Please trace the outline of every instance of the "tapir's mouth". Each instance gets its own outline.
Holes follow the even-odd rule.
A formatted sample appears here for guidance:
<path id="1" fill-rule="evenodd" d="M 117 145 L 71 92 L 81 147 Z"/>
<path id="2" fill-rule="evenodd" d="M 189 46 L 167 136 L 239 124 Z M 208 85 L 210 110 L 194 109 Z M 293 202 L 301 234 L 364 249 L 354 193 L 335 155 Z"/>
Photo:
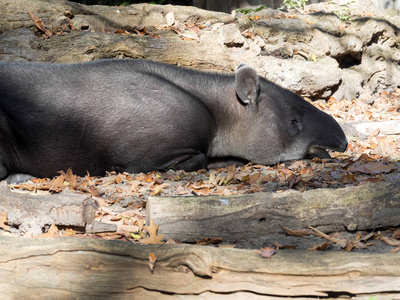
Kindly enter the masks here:
<path id="1" fill-rule="evenodd" d="M 311 146 L 308 151 L 307 156 L 307 158 L 312 158 L 317 157 L 322 159 L 325 158 L 331 158 L 331 157 L 327 151 L 326 150 L 326 149 L 316 146 Z"/>

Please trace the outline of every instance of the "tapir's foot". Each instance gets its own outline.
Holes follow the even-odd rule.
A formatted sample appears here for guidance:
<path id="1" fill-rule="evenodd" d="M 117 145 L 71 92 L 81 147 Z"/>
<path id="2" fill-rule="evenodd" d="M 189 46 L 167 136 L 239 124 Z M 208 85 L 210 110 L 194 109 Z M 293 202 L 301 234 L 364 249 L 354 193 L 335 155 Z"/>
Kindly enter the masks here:
<path id="1" fill-rule="evenodd" d="M 311 158 L 309 159 L 316 157 L 324 159 L 325 158 L 331 158 L 331 157 L 328 152 L 324 149 L 319 147 L 310 147 L 309 151 L 306 158 Z"/>
<path id="2" fill-rule="evenodd" d="M 213 157 L 215 158 L 210 158 L 209 161 L 207 168 L 208 169 L 224 168 L 227 167 L 234 165 L 237 167 L 240 167 L 245 165 L 250 162 L 239 158 L 231 157 Z"/>
<path id="3" fill-rule="evenodd" d="M 208 159 L 206 155 L 203 153 L 199 153 L 201 154 L 193 155 L 189 155 L 184 157 L 180 157 L 171 163 L 168 163 L 163 169 L 183 170 L 186 171 L 195 171 L 200 169 L 204 169 L 206 168 L 208 163 Z"/>
<path id="4" fill-rule="evenodd" d="M 30 180 L 35 177 L 28 174 L 12 174 L 5 178 L 5 180 L 7 183 L 8 184 L 16 184 L 24 182 Z"/>

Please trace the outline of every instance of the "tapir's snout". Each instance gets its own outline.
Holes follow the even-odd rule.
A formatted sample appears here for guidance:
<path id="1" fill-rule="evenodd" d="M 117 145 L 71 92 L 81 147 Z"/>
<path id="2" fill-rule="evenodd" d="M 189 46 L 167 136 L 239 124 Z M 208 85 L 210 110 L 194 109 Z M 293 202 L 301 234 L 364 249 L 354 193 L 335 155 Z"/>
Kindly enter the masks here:
<path id="1" fill-rule="evenodd" d="M 320 126 L 315 129 L 315 135 L 312 143 L 310 144 L 307 155 L 309 157 L 330 158 L 330 156 L 326 150 L 329 150 L 341 152 L 345 152 L 348 146 L 348 142 L 345 134 L 339 123 L 330 116 L 323 113 L 322 123 L 319 119 Z M 321 115 L 318 116 L 321 118 Z M 320 129 L 323 128 L 323 131 Z"/>

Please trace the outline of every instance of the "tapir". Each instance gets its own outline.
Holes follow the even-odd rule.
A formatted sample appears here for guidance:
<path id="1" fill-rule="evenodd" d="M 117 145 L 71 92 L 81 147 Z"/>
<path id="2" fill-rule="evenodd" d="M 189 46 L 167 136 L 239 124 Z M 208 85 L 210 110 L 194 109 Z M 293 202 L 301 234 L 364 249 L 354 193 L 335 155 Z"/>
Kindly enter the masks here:
<path id="1" fill-rule="evenodd" d="M 71 169 L 77 174 L 104 175 L 106 171 L 127 172 L 145 172 L 155 170 L 182 169 L 188 171 L 224 165 L 234 162 L 251 162 L 268 165 L 284 161 L 314 157 L 330 157 L 326 150 L 345 151 L 347 144 L 346 137 L 339 124 L 329 115 L 319 110 L 297 95 L 259 76 L 254 68 L 243 64 L 238 67 L 235 74 L 219 74 L 197 71 L 146 60 L 111 59 L 69 64 L 1 62 L 0 67 L 0 180 L 14 174 L 28 174 L 34 177 L 51 177 L 61 170 Z"/>

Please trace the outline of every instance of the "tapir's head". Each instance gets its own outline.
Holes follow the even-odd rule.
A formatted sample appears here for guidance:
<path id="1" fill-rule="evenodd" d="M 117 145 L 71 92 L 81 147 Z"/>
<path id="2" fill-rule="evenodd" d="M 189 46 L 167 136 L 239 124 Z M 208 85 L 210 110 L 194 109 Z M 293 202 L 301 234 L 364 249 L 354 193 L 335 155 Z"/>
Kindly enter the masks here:
<path id="1" fill-rule="evenodd" d="M 246 159 L 263 164 L 272 164 L 282 161 L 315 157 L 328 158 L 327 149 L 343 152 L 347 147 L 347 139 L 339 124 L 330 116 L 316 108 L 295 94 L 259 77 L 254 69 L 245 65 L 240 65 L 237 70 L 235 82 L 237 99 L 241 105 L 242 117 L 241 131 L 245 147 Z"/>

